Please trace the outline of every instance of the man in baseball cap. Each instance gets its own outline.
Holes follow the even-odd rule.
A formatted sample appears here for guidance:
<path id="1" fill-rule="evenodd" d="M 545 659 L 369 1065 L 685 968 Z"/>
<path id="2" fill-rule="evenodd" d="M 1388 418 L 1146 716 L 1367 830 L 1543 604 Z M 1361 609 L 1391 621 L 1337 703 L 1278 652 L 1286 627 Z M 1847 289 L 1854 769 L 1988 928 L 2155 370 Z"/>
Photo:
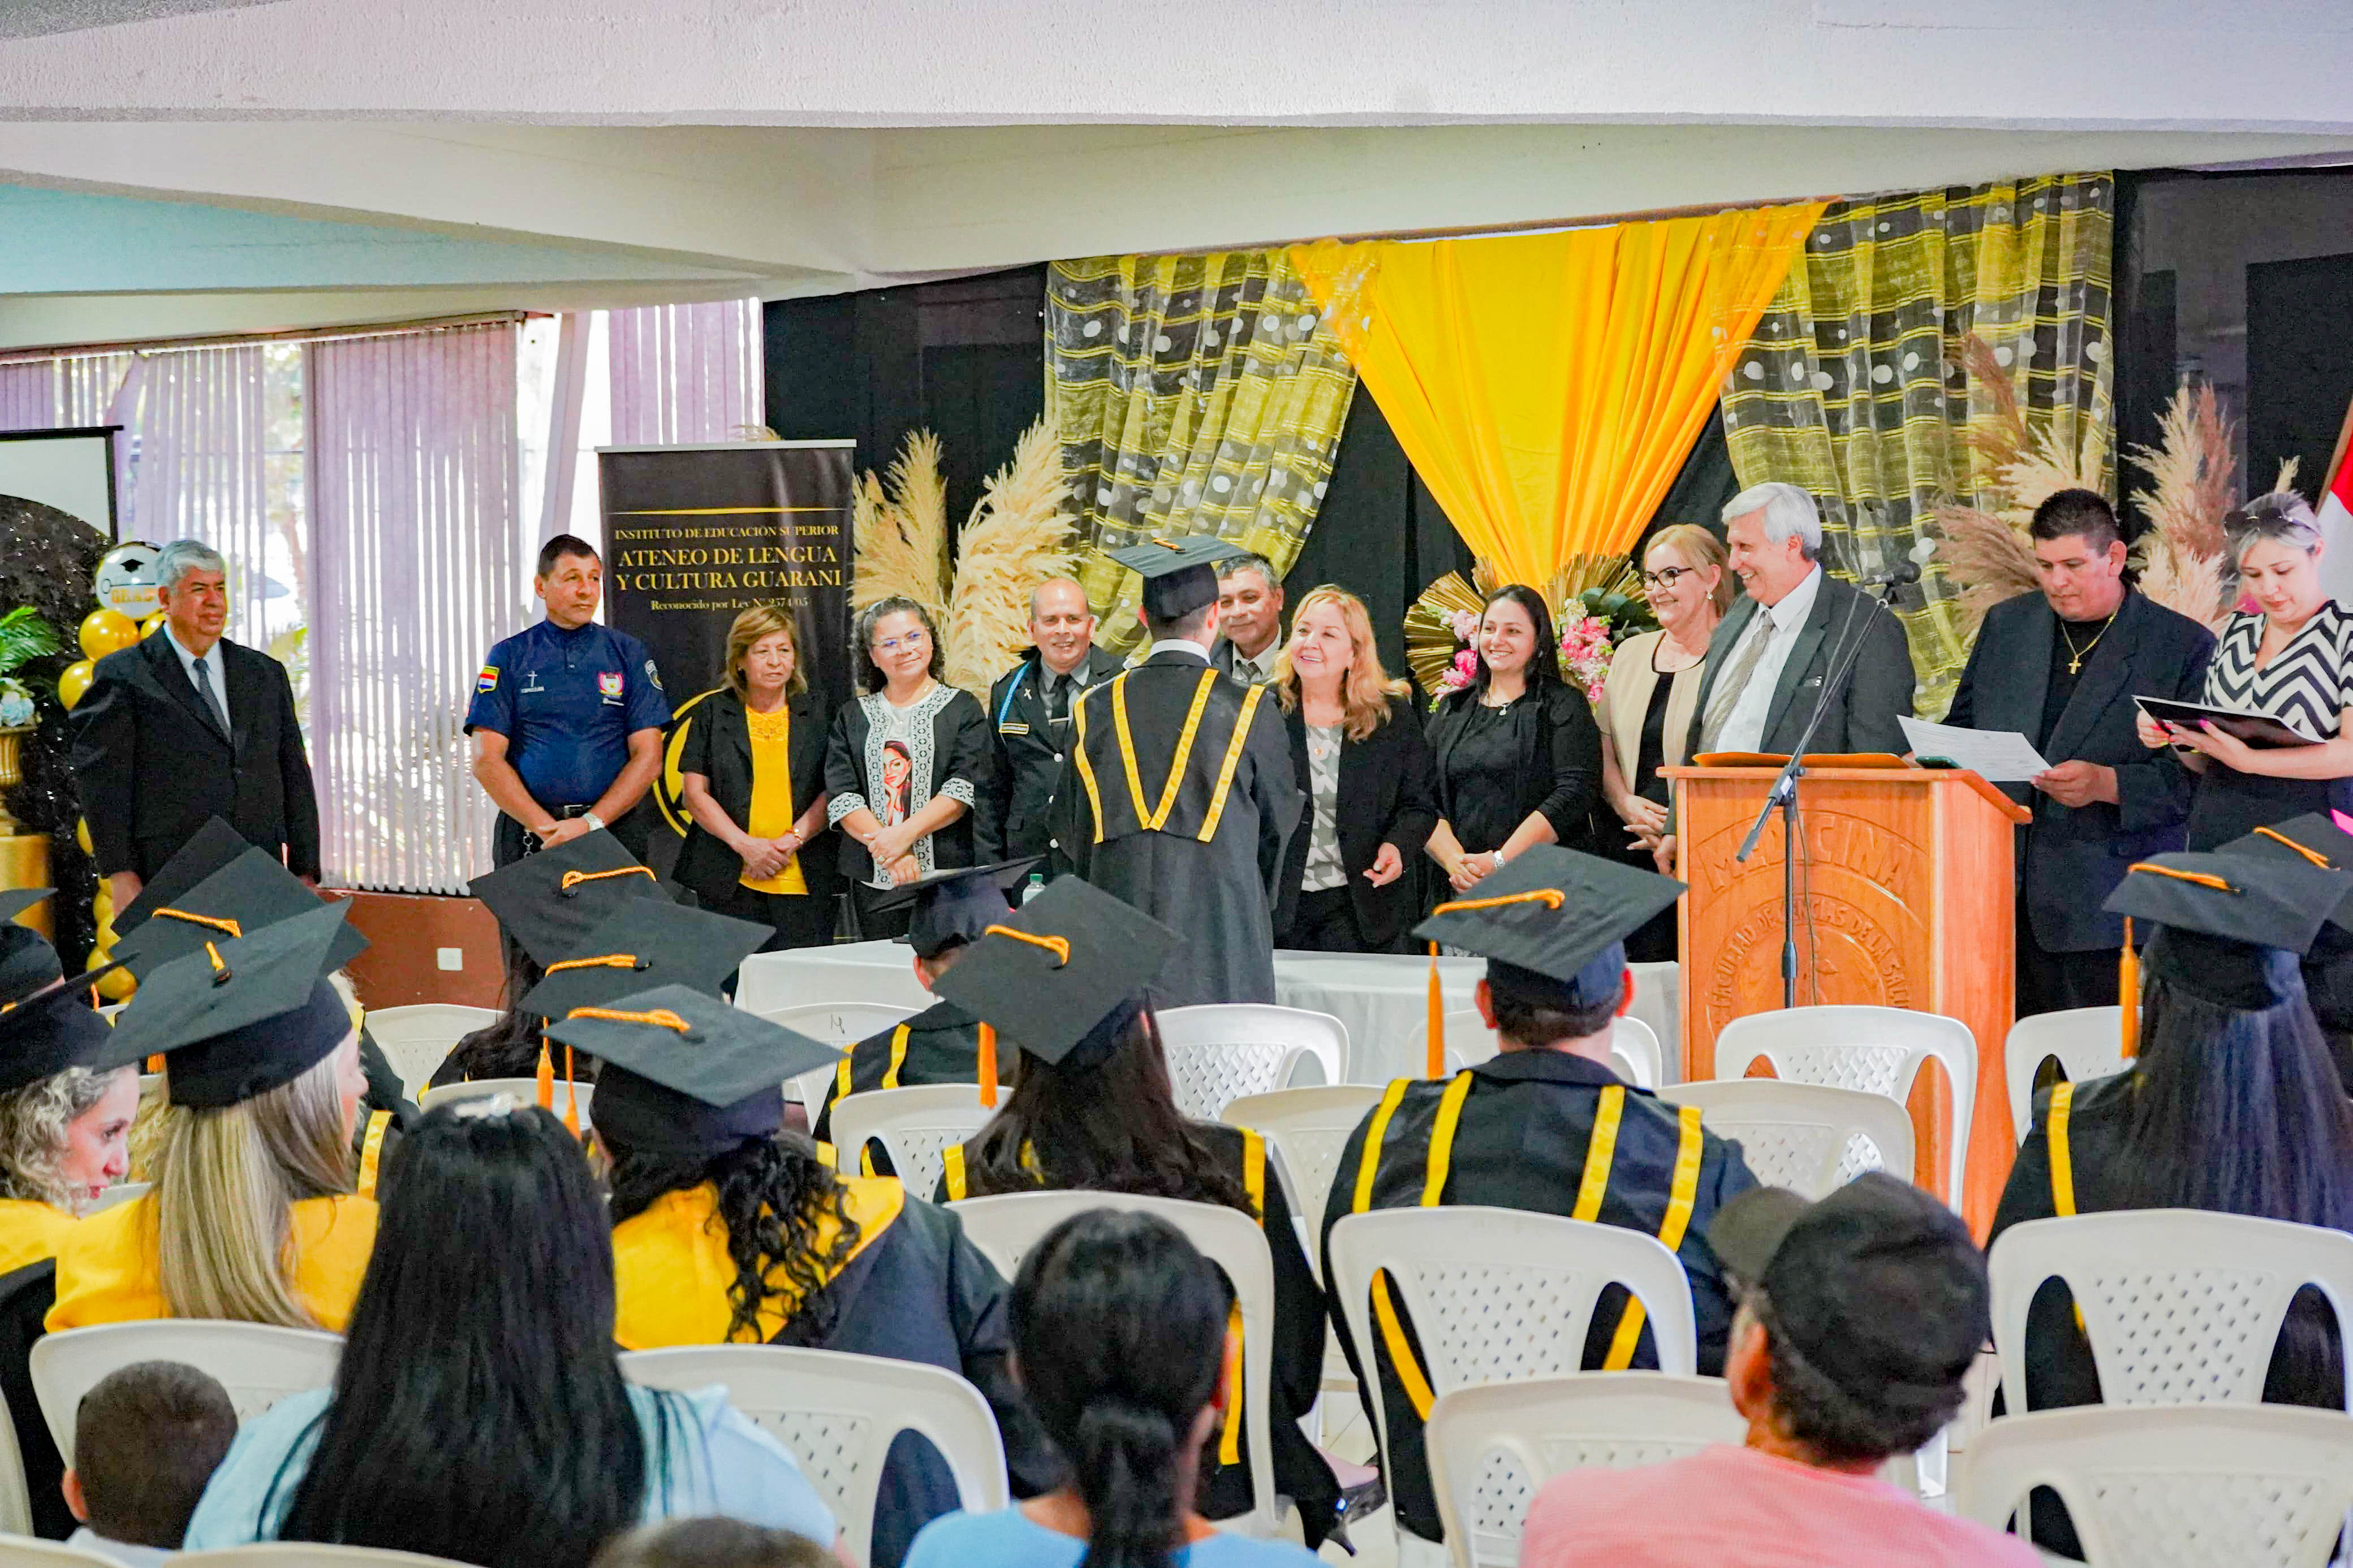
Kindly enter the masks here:
<path id="1" fill-rule="evenodd" d="M 1740 1300 L 1725 1371 L 1731 1404 L 1748 1426 L 1742 1447 L 1717 1446 L 1680 1460 L 1631 1471 L 1590 1468 L 1565 1473 L 1541 1489 L 1528 1518 L 1521 1561 L 1530 1568 L 1592 1562 L 1625 1568 L 1736 1562 L 1747 1568 L 1813 1568 L 1824 1563 L 1871 1563 L 1877 1568 L 1953 1568 L 1954 1564 L 2033 1565 L 2039 1559 L 2027 1542 L 1936 1511 L 1876 1476 L 1885 1461 L 1925 1445 L 1962 1406 L 1964 1376 L 1989 1335 L 1989 1291 L 1984 1259 L 1961 1218 L 1924 1191 L 1883 1173 L 1869 1173 L 1816 1203 L 1784 1189 L 1760 1188 L 1730 1200 L 1708 1226 L 1707 1240 L 1734 1279 Z"/>

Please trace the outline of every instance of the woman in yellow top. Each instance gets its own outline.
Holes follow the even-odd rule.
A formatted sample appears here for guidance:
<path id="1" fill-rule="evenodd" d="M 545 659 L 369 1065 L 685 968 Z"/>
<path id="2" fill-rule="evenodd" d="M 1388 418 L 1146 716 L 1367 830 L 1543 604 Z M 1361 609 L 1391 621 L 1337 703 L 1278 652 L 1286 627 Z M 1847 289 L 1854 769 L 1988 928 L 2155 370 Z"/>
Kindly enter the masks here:
<path id="1" fill-rule="evenodd" d="M 119 1020 L 101 1066 L 165 1055 L 165 1093 L 150 1193 L 72 1226 L 59 1247 L 49 1331 L 164 1317 L 217 1318 L 341 1331 L 349 1317 L 375 1237 L 376 1205 L 354 1194 L 352 1137 L 364 1083 L 356 1027 L 328 976 L 329 947 L 343 922 L 339 904 L 217 941 L 153 969 Z"/>
<path id="2" fill-rule="evenodd" d="M 136 1068 L 129 1064 L 99 1071 L 90 1065 L 105 1058 L 111 1035 L 105 1022 L 91 1008 L 82 984 L 63 983 L 55 952 L 26 927 L 0 926 L 0 1276 L 53 1257 L 79 1214 L 129 1170 L 128 1136 L 140 1097 Z"/>
<path id="3" fill-rule="evenodd" d="M 807 852 L 811 842 L 828 830 L 824 768 L 829 722 L 802 669 L 797 628 L 786 607 L 770 603 L 742 612 L 729 628 L 725 657 L 726 686 L 690 703 L 680 711 L 684 731 L 678 754 L 682 796 L 693 821 L 673 874 L 705 910 L 775 928 L 767 951 L 830 943 L 836 875 L 829 843 L 815 855 Z"/>

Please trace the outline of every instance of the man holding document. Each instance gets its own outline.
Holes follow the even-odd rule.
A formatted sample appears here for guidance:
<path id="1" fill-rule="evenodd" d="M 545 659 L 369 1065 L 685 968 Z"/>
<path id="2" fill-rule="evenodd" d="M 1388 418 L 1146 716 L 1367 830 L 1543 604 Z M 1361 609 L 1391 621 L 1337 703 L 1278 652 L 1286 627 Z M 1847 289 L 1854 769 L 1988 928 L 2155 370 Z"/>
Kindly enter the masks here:
<path id="1" fill-rule="evenodd" d="M 2052 494 L 2035 511 L 2030 529 L 2041 592 L 2010 598 L 1987 613 L 1947 716 L 1947 725 L 2019 736 L 2049 762 L 2043 772 L 1993 781 L 2034 814 L 2018 833 L 2017 1015 L 2118 1003 L 2116 952 L 2123 921 L 2101 908 L 2133 863 L 2181 847 L 2195 780 L 2170 756 L 2150 751 L 2136 734 L 2136 695 L 2198 700 L 2215 638 L 2204 627 L 2132 589 L 2121 527 L 2105 498 L 2085 489 L 2064 489 Z"/>

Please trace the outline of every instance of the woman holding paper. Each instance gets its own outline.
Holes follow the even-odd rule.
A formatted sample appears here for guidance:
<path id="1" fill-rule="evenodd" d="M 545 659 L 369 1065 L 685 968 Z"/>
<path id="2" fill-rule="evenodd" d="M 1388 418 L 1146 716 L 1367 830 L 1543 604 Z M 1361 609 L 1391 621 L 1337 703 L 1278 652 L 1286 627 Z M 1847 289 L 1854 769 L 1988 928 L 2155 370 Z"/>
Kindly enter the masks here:
<path id="1" fill-rule="evenodd" d="M 2225 519 L 2225 532 L 2239 568 L 2242 592 L 2257 608 L 2231 615 L 2208 670 L 2202 700 L 2209 706 L 2267 715 L 2315 744 L 2273 748 L 2254 747 L 2210 725 L 2159 725 L 2143 713 L 2136 728 L 2150 748 L 2173 745 L 2184 764 L 2200 775 L 2188 826 L 2188 848 L 2210 849 L 2266 826 L 2310 813 L 2353 808 L 2353 615 L 2325 595 L 2317 568 L 2324 543 L 2311 508 L 2294 492 L 2281 491 L 2257 499 Z"/>

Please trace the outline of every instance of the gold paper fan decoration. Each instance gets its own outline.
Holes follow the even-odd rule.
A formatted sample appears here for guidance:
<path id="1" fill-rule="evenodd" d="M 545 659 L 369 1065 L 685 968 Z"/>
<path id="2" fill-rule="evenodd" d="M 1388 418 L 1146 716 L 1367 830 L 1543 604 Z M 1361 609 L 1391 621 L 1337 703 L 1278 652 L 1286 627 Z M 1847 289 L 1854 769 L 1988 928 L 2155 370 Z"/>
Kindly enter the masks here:
<path id="1" fill-rule="evenodd" d="M 1505 584 L 1491 563 L 1477 560 L 1470 581 L 1452 572 L 1429 585 L 1405 615 L 1406 663 L 1421 689 L 1434 698 L 1457 653 L 1468 645 L 1455 636 L 1451 618 L 1460 612 L 1481 615 L 1489 597 Z M 1601 612 L 1613 626 L 1613 640 L 1655 625 L 1642 594 L 1639 569 L 1628 556 L 1609 554 L 1576 555 L 1544 585 L 1541 594 L 1555 619 L 1556 633 L 1572 607 L 1577 616 Z"/>

